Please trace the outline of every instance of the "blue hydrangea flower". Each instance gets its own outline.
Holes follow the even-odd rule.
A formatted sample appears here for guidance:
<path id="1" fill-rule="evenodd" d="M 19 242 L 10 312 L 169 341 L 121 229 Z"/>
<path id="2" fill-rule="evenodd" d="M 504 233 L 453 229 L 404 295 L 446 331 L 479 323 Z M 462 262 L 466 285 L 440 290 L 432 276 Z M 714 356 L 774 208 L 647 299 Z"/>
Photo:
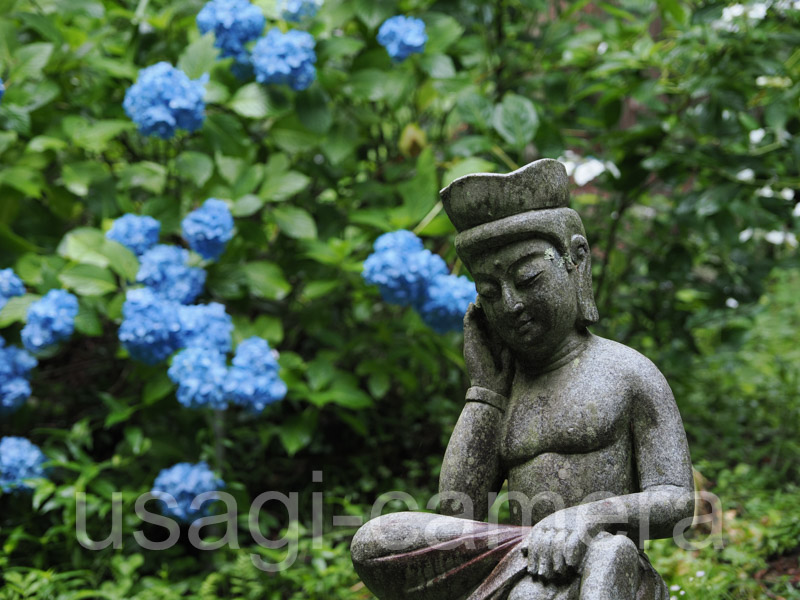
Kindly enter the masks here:
<path id="1" fill-rule="evenodd" d="M 379 29 L 377 37 L 378 43 L 385 47 L 393 61 L 402 62 L 412 53 L 423 53 L 428 37 L 425 30 L 425 23 L 420 19 L 398 15 L 386 20 Z"/>
<path id="2" fill-rule="evenodd" d="M 177 399 L 183 406 L 191 408 L 203 408 L 222 409 L 226 408 L 227 402 L 223 388 L 228 371 L 224 355 L 215 349 L 198 346 L 192 346 L 176 354 L 168 371 L 168 375 L 172 381 L 178 385 Z"/>
<path id="3" fill-rule="evenodd" d="M 226 313 L 224 305 L 217 303 L 211 303 L 204 305 L 179 305 L 178 314 L 181 330 L 181 343 L 182 347 L 199 346 L 213 348 L 224 354 L 230 352 L 233 327 L 231 316 Z"/>
<path id="4" fill-rule="evenodd" d="M 203 98 L 208 75 L 204 75 L 198 80 L 192 80 L 182 71 L 164 61 L 140 70 L 137 82 L 127 89 L 123 103 L 123 107 L 126 113 L 137 125 L 142 134 L 168 139 L 173 138 L 177 129 L 193 132 L 201 127 L 204 119 L 205 104 Z"/>
<path id="5" fill-rule="evenodd" d="M 8 268 L 0 270 L 0 311 L 5 305 L 10 297 L 25 295 L 25 287 L 22 281 L 14 272 L 11 268 Z"/>
<path id="6" fill-rule="evenodd" d="M 28 479 L 45 477 L 45 470 L 43 466 L 47 459 L 38 447 L 25 438 L 13 436 L 0 438 L 0 488 L 5 493 L 32 489 L 23 480 Z"/>
<path id="7" fill-rule="evenodd" d="M 278 0 L 277 7 L 283 19 L 292 22 L 299 22 L 307 18 L 313 18 L 317 13 L 319 9 L 323 4 L 323 0 Z"/>
<path id="8" fill-rule="evenodd" d="M 3 81 L 1 77 L 0 79 L 0 100 L 1 102 L 5 92 L 5 86 Z"/>
<path id="9" fill-rule="evenodd" d="M 27 313 L 27 321 L 21 333 L 21 338 L 24 346 L 29 352 L 37 353 L 56 344 L 61 341 L 70 337 L 74 330 L 74 321 L 79 309 L 77 298 L 72 294 L 63 290 L 51 290 L 39 300 L 31 304 Z"/>
<path id="10" fill-rule="evenodd" d="M 413 232 L 406 230 L 399 230 L 383 234 L 376 239 L 373 246 L 375 252 L 382 252 L 388 250 L 395 250 L 407 253 L 423 250 L 424 249 L 422 240 Z"/>
<path id="11" fill-rule="evenodd" d="M 155 480 L 151 492 L 155 497 L 165 502 L 161 509 L 163 513 L 185 523 L 188 523 L 207 514 L 206 504 L 196 509 L 191 509 L 191 505 L 194 499 L 202 493 L 219 491 L 225 487 L 225 483 L 221 479 L 217 478 L 205 462 L 201 462 L 196 464 L 180 463 L 161 471 Z M 177 507 L 171 508 L 166 504 L 170 496 L 176 501 Z"/>
<path id="12" fill-rule="evenodd" d="M 424 322 L 437 332 L 457 331 L 463 329 L 463 318 L 470 303 L 475 302 L 477 295 L 475 284 L 465 276 L 445 275 L 439 275 L 432 280 L 427 289 L 426 297 L 420 308 L 420 312 Z"/>
<path id="13" fill-rule="evenodd" d="M 314 66 L 316 55 L 314 51 L 315 42 L 313 36 L 307 32 L 294 30 L 283 33 L 277 28 L 273 28 L 263 37 L 258 40 L 253 50 L 251 59 L 255 72 L 257 81 L 266 84 L 287 84 L 293 89 L 298 91 L 307 89 L 316 78 L 316 70 Z"/>
<path id="14" fill-rule="evenodd" d="M 37 364 L 37 360 L 27 352 L 15 346 L 6 346 L 4 338 L 0 337 L 0 416 L 9 414 L 17 410 L 31 394 L 31 389 L 29 381 L 30 372 Z"/>
<path id="15" fill-rule="evenodd" d="M 182 346 L 181 324 L 179 320 L 179 304 L 163 299 L 148 288 L 128 290 L 123 308 L 123 320 L 118 332 L 118 338 L 133 359 L 152 365 L 163 361 Z"/>
<path id="16" fill-rule="evenodd" d="M 112 226 L 106 234 L 107 238 L 125 246 L 138 256 L 140 256 L 158 243 L 161 226 L 160 222 L 149 216 L 139 216 L 132 214 L 126 214 L 112 222 Z"/>
<path id="17" fill-rule="evenodd" d="M 219 258 L 224 251 L 228 241 L 232 238 L 234 223 L 230 210 L 224 201 L 209 197 L 201 207 L 189 213 L 182 221 L 182 233 L 191 248 L 205 259 L 212 260 Z"/>
<path id="18" fill-rule="evenodd" d="M 136 280 L 152 289 L 157 294 L 166 299 L 186 304 L 193 302 L 202 291 L 205 283 L 206 273 L 202 268 L 188 266 L 189 252 L 182 248 L 175 246 L 160 244 L 145 252 L 140 258 L 140 266 Z"/>
<path id="19" fill-rule="evenodd" d="M 434 277 L 448 273 L 447 265 L 441 257 L 426 250 L 407 252 L 400 249 L 391 249 L 371 254 L 365 261 L 362 275 L 366 282 L 378 286 L 382 296 L 386 302 L 403 306 L 418 306 L 424 301 L 427 287 Z"/>
<path id="20" fill-rule="evenodd" d="M 265 25 L 265 18 L 260 8 L 252 4 L 247 0 L 211 0 L 201 9 L 196 18 L 197 25 L 202 34 L 213 31 L 215 38 L 215 46 L 221 50 L 221 57 L 233 57 L 237 63 L 249 63 L 249 53 L 245 47 L 247 43 L 256 39 L 261 35 Z"/>
<path id="21" fill-rule="evenodd" d="M 225 391 L 230 401 L 242 407 L 251 412 L 260 413 L 268 405 L 283 399 L 288 391 L 285 383 L 278 375 L 279 369 L 276 352 L 270 348 L 267 341 L 258 337 L 252 337 L 239 344 L 225 383 Z"/>

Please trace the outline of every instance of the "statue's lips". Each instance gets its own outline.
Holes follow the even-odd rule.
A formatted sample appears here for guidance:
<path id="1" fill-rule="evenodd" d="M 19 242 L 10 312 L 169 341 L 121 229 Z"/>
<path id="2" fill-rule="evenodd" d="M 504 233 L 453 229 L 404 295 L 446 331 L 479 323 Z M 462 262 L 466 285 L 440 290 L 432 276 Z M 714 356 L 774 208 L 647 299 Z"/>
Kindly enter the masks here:
<path id="1" fill-rule="evenodd" d="M 523 316 L 516 321 L 516 328 L 520 331 L 532 325 L 533 321 L 533 317 Z"/>

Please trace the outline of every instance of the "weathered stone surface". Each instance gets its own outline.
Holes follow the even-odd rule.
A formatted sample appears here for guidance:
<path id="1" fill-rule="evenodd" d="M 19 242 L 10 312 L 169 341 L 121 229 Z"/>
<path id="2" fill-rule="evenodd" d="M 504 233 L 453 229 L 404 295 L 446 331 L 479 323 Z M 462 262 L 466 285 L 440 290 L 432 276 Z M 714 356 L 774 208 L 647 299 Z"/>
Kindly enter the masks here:
<path id="1" fill-rule="evenodd" d="M 382 517 L 366 524 L 353 539 L 353 558 L 357 571 L 378 598 L 533 600 L 541 598 L 644 599 L 668 597 L 666 587 L 642 551 L 644 540 L 671 536 L 675 525 L 693 515 L 694 500 L 691 464 L 683 426 L 669 386 L 655 365 L 635 350 L 591 334 L 586 328 L 599 319 L 592 292 L 589 248 L 579 216 L 568 207 L 568 179 L 560 162 L 542 159 L 508 175 L 476 174 L 460 178 L 441 192 L 446 211 L 457 228 L 456 248 L 475 279 L 479 296 L 465 317 L 465 359 L 471 382 L 464 408 L 447 447 L 440 478 L 441 516 L 410 513 Z M 507 479 L 512 522 L 510 526 L 482 523 L 497 492 Z"/>

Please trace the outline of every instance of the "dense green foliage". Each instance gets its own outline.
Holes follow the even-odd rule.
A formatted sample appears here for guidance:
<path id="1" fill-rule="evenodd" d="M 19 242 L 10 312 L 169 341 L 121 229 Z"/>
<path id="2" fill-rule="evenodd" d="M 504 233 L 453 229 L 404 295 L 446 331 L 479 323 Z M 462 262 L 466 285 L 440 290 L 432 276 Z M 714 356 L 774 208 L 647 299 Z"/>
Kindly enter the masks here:
<path id="1" fill-rule="evenodd" d="M 764 15 L 723 20 L 724 3 L 669 0 L 559 3 L 542 0 L 498 0 L 491 4 L 462 0 L 328 0 L 307 28 L 316 38 L 318 80 L 305 92 L 238 79 L 194 22 L 202 0 L 0 0 L 0 75 L 8 87 L 0 105 L 0 268 L 12 266 L 30 291 L 0 311 L 3 338 L 17 344 L 28 304 L 51 288 L 69 288 L 81 301 L 74 337 L 40 361 L 32 376 L 33 395 L 23 408 L 0 421 L 0 435 L 27 435 L 51 458 L 51 474 L 29 495 L 0 495 L 0 598 L 368 598 L 352 572 L 346 545 L 353 529 L 330 527 L 330 515 L 359 514 L 384 490 L 405 490 L 423 502 L 435 491 L 440 459 L 465 389 L 459 334 L 437 335 L 413 311 L 387 305 L 361 278 L 362 263 L 380 232 L 412 228 L 459 273 L 450 226 L 436 192 L 459 175 L 479 171 L 506 172 L 537 158 L 565 156 L 568 151 L 617 165 L 573 192 L 573 205 L 583 216 L 593 253 L 596 297 L 602 318 L 594 332 L 627 343 L 652 358 L 673 384 L 703 487 L 721 497 L 725 513 L 724 550 L 680 551 L 669 541 L 653 543 L 651 555 L 669 582 L 700 598 L 800 597 L 770 560 L 797 552 L 800 522 L 798 302 L 795 189 L 800 189 L 800 12 L 772 3 Z M 219 261 L 209 265 L 205 300 L 223 302 L 234 319 L 236 341 L 259 334 L 278 350 L 289 396 L 257 417 L 232 409 L 217 416 L 179 406 L 163 365 L 146 367 L 129 359 L 116 339 L 124 293 L 138 266 L 134 256 L 103 242 L 102 232 L 123 212 L 152 215 L 162 222 L 162 239 L 178 239 L 181 218 L 210 196 L 227 200 L 236 218 L 236 234 Z M 240 505 L 240 549 L 197 550 L 184 540 L 165 552 L 143 552 L 132 536 L 142 525 L 132 507 L 160 470 L 177 462 L 203 460 L 212 464 Z M 167 141 L 141 136 L 122 110 L 122 99 L 140 69 L 163 60 L 180 66 L 192 79 L 209 72 L 202 129 Z M 246 533 L 247 508 L 259 492 L 299 492 L 299 524 L 289 524 L 280 505 L 261 511 L 262 531 L 276 539 L 287 526 L 299 528 L 299 558 L 291 569 L 269 575 L 252 566 L 251 552 L 280 562 L 286 551 L 259 548 Z M 379 24 L 396 13 L 420 17 L 430 36 L 424 53 L 395 64 L 375 39 Z M 124 548 L 89 551 L 75 538 L 77 492 L 86 492 L 90 538 L 109 535 L 113 492 L 122 492 Z M 312 492 L 325 491 L 326 527 L 321 544 L 311 537 Z M 279 22 L 272 2 L 262 0 L 269 27 Z M 312 483 L 311 471 L 323 470 L 325 483 Z"/>

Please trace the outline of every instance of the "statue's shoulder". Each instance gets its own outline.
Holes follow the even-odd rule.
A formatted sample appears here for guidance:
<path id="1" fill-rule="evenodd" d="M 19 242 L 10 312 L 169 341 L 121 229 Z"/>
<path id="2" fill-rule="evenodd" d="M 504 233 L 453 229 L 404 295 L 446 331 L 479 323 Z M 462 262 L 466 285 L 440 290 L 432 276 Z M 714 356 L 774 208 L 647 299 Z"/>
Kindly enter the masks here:
<path id="1" fill-rule="evenodd" d="M 653 362 L 635 349 L 615 341 L 597 336 L 592 334 L 592 341 L 589 347 L 591 368 L 599 369 L 608 376 L 612 376 L 624 382 L 638 391 L 647 392 L 667 385 L 664 376 Z"/>

